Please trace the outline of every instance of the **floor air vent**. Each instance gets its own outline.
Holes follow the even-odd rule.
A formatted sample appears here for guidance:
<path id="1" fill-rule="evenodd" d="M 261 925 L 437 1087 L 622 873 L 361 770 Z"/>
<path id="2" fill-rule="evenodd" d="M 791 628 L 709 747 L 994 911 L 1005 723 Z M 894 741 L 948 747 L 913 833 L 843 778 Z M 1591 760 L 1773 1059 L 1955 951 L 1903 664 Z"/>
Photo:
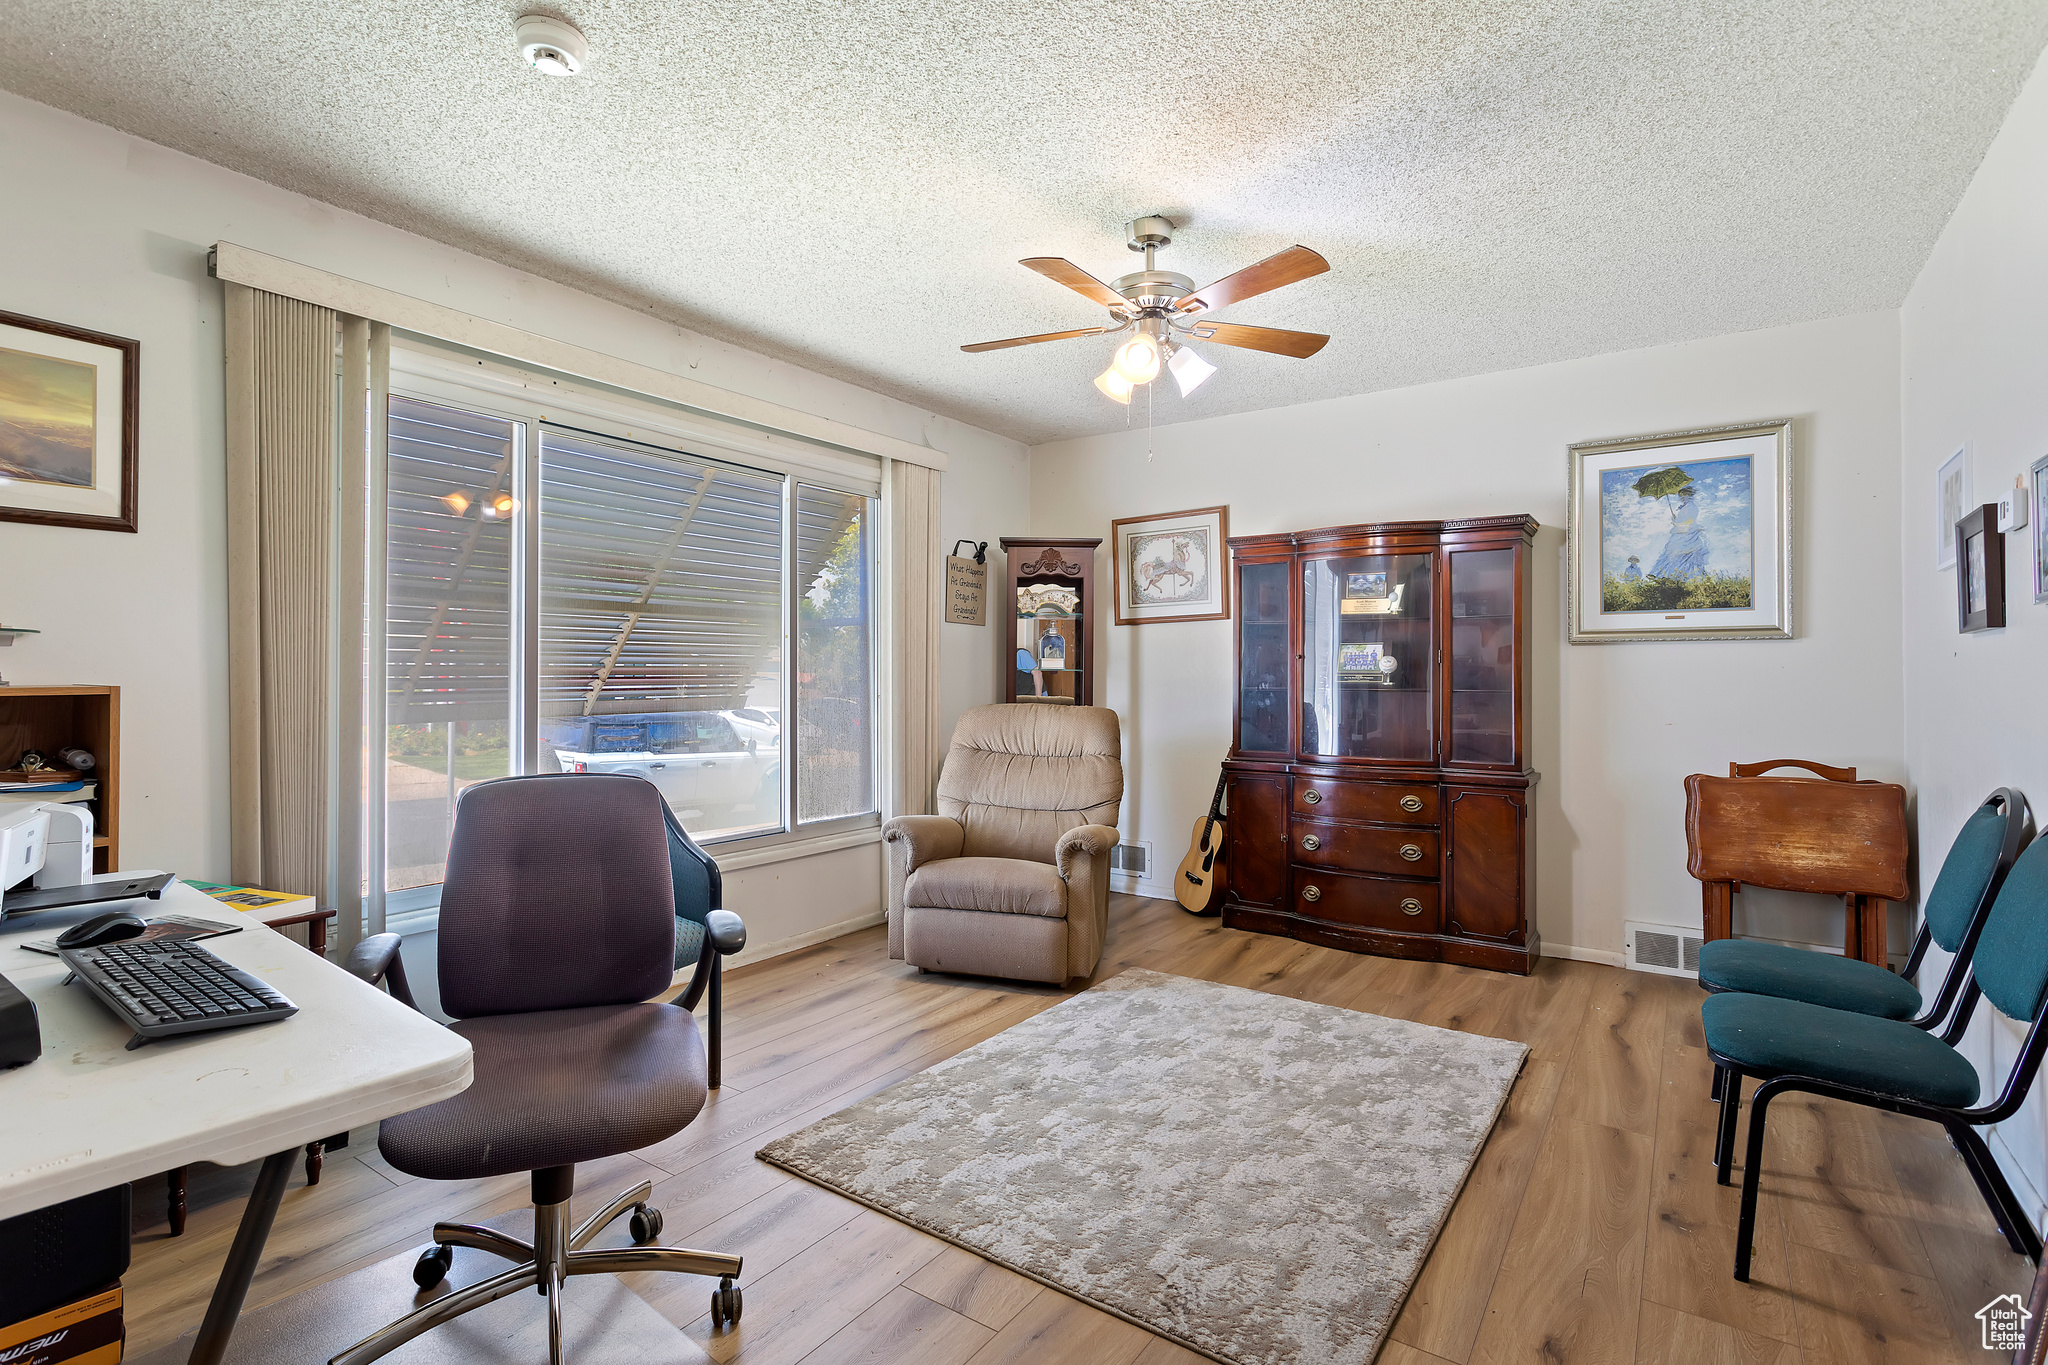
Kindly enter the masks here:
<path id="1" fill-rule="evenodd" d="M 1124 875 L 1142 877 L 1149 872 L 1150 843 L 1141 842 L 1115 845 L 1111 854 L 1111 872 Z"/>
<path id="2" fill-rule="evenodd" d="M 1631 922 L 1626 925 L 1627 943 L 1626 965 L 1632 969 L 1677 976 L 1696 977 L 1702 937 L 1699 931 L 1670 926 Z"/>

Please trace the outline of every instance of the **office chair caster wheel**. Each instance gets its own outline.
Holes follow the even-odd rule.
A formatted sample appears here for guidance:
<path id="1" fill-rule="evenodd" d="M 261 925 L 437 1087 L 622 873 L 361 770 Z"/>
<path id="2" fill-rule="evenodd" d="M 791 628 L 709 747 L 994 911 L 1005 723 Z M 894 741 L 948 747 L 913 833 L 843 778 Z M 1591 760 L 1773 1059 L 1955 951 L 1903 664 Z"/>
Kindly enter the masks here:
<path id="1" fill-rule="evenodd" d="M 722 1277 L 719 1289 L 715 1290 L 711 1297 L 711 1312 L 714 1328 L 736 1324 L 742 1316 L 742 1292 L 732 1281 L 730 1277 Z"/>
<path id="2" fill-rule="evenodd" d="M 629 1225 L 634 1243 L 648 1243 L 658 1238 L 663 1228 L 663 1215 L 660 1209 L 642 1203 L 635 1206 Z"/>
<path id="3" fill-rule="evenodd" d="M 451 1268 L 454 1246 L 446 1244 L 435 1244 L 421 1253 L 413 1270 L 413 1279 L 420 1289 L 429 1289 L 443 1281 Z"/>

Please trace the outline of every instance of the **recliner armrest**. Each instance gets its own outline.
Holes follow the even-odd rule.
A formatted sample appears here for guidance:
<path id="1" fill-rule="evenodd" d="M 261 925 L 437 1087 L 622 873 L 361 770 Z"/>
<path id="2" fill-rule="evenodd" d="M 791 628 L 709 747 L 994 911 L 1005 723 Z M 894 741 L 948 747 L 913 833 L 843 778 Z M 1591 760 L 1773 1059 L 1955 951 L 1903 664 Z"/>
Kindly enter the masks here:
<path id="1" fill-rule="evenodd" d="M 733 955 L 745 947 L 747 935 L 743 920 L 734 912 L 720 909 L 711 911 L 706 915 L 705 926 L 708 940 L 721 956 Z"/>
<path id="2" fill-rule="evenodd" d="M 883 838 L 886 843 L 903 845 L 907 852 L 905 875 L 926 863 L 958 857 L 964 845 L 964 829 L 960 823 L 948 817 L 931 815 L 911 815 L 892 818 L 883 826 Z"/>
<path id="3" fill-rule="evenodd" d="M 1067 830 L 1056 843 L 1055 858 L 1058 871 L 1063 880 L 1070 879 L 1075 858 L 1083 854 L 1093 857 L 1101 857 L 1115 847 L 1119 838 L 1118 831 L 1111 827 L 1100 825 L 1086 825 Z"/>

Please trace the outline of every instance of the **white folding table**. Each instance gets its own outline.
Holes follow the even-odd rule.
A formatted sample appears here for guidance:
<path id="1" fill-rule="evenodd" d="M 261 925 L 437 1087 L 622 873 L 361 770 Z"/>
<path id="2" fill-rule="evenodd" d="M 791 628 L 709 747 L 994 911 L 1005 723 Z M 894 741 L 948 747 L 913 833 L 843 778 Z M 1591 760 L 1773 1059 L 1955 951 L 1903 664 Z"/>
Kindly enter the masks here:
<path id="1" fill-rule="evenodd" d="M 227 1345 L 295 1161 L 306 1143 L 452 1096 L 471 1084 L 471 1053 L 467 1041 L 247 915 L 175 881 L 158 901 L 132 901 L 68 911 L 40 912 L 0 922 L 0 971 L 37 1004 L 42 1036 L 41 1059 L 0 1075 L 0 1219 L 202 1160 L 227 1165 L 265 1159 L 189 1359 L 196 1365 L 218 1365 Z M 66 985 L 62 961 L 20 948 L 108 908 L 132 909 L 144 916 L 172 913 L 244 925 L 242 932 L 202 941 L 219 958 L 270 983 L 300 1008 L 289 1020 L 166 1039 L 126 1051 L 132 1032 L 80 984 Z"/>

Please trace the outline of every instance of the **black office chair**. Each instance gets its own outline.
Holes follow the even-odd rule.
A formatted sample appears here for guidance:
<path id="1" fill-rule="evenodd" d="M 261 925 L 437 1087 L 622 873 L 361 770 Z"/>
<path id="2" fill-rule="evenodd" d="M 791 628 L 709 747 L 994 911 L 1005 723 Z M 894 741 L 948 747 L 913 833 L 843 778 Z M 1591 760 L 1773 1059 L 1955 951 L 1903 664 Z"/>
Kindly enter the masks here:
<path id="1" fill-rule="evenodd" d="M 500 779 L 469 788 L 457 807 L 440 910 L 438 968 L 442 1007 L 474 1050 L 474 1083 L 450 1099 L 383 1121 L 378 1146 L 394 1168 L 426 1179 L 461 1180 L 530 1171 L 536 1229 L 531 1244 L 481 1225 L 439 1223 L 414 1275 L 423 1288 L 440 1282 L 460 1245 L 514 1261 L 512 1269 L 433 1300 L 333 1357 L 330 1365 L 362 1365 L 471 1310 L 532 1286 L 548 1297 L 550 1365 L 562 1365 L 561 1292 L 568 1276 L 666 1270 L 720 1278 L 711 1306 L 715 1327 L 741 1318 L 740 1257 L 678 1248 L 584 1249 L 602 1229 L 630 1211 L 637 1242 L 659 1236 L 661 1220 L 644 1180 L 572 1229 L 569 1218 L 575 1163 L 633 1151 L 676 1134 L 698 1115 L 707 1097 L 706 1056 L 689 1010 L 653 1000 L 673 979 L 677 927 L 671 827 L 659 792 L 642 778 L 618 774 L 555 774 Z M 732 930 L 706 911 L 707 940 L 732 940 Z M 716 965 L 700 959 L 699 977 L 715 979 Z"/>

